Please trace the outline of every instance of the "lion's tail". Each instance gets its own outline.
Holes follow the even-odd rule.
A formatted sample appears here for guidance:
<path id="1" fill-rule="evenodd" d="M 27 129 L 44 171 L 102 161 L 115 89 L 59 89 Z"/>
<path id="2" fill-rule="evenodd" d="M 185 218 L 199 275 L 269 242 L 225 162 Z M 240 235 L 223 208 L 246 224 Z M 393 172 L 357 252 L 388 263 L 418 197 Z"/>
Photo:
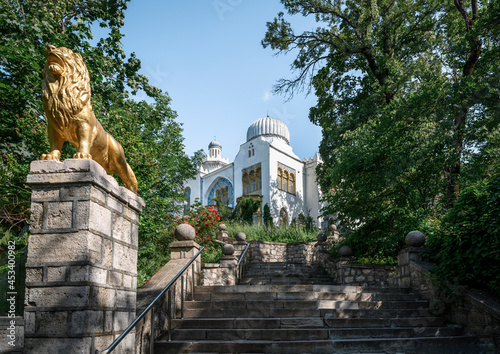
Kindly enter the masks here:
<path id="1" fill-rule="evenodd" d="M 133 171 L 128 163 L 127 164 L 127 168 L 128 174 L 130 177 L 130 181 L 133 187 L 135 193 L 138 194 L 138 185 L 137 180 Z"/>

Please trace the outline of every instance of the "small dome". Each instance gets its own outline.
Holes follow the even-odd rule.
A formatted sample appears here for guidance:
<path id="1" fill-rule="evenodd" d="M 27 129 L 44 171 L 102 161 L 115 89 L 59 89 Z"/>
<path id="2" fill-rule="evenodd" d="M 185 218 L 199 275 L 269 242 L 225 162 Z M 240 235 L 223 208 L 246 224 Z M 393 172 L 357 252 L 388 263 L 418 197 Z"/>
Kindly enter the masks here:
<path id="1" fill-rule="evenodd" d="M 220 143 L 215 139 L 210 143 L 208 148 L 210 149 L 216 147 L 217 147 L 221 149 L 222 147 Z"/>
<path id="2" fill-rule="evenodd" d="M 264 118 L 260 118 L 251 124 L 247 131 L 247 141 L 259 136 L 270 136 L 277 137 L 283 139 L 288 145 L 290 140 L 290 135 L 289 130 L 285 123 L 277 118 L 268 117 Z"/>

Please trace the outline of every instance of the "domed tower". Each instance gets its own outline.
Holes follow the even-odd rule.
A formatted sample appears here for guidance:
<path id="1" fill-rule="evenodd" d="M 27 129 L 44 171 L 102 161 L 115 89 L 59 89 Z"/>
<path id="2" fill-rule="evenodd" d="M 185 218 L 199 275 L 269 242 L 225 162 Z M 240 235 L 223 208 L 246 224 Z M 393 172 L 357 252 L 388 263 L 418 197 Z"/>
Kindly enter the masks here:
<path id="1" fill-rule="evenodd" d="M 222 145 L 215 139 L 209 144 L 208 149 L 209 153 L 204 159 L 200 168 L 200 172 L 203 174 L 209 173 L 216 170 L 229 164 L 229 160 L 222 158 Z"/>
<path id="2" fill-rule="evenodd" d="M 289 145 L 290 143 L 290 133 L 288 128 L 284 122 L 278 119 L 267 116 L 267 117 L 258 119 L 250 125 L 247 131 L 247 142 L 259 136 L 277 138 L 284 141 Z"/>
<path id="3" fill-rule="evenodd" d="M 221 153 L 222 147 L 220 143 L 215 139 L 208 145 L 209 153 L 208 157 L 209 157 L 213 159 L 219 158 L 221 157 Z"/>

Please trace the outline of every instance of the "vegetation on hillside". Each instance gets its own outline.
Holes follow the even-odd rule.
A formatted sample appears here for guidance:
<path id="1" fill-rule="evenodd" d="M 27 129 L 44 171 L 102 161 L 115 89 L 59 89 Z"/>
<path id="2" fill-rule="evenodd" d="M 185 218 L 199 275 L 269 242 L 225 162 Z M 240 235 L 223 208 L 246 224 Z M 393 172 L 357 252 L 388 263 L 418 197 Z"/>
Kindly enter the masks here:
<path id="1" fill-rule="evenodd" d="M 494 0 L 466 1 L 413 0 L 396 2 L 387 0 L 373 1 L 282 0 L 285 11 L 269 22 L 262 44 L 280 54 L 292 53 L 296 56 L 291 65 L 297 76 L 279 80 L 275 91 L 290 95 L 302 89 L 314 91 L 318 103 L 310 109 L 309 119 L 322 128 L 322 139 L 319 150 L 324 163 L 318 168 L 318 177 L 327 205 L 324 214 L 336 214 L 339 225 L 355 231 L 346 235 L 345 243 L 350 244 L 356 257 L 394 261 L 407 232 L 420 228 L 440 242 L 431 243 L 444 268 L 441 273 L 463 280 L 465 275 L 454 265 L 463 260 L 468 264 L 479 256 L 473 254 L 475 242 L 481 250 L 485 238 L 494 246 L 500 235 L 491 231 L 492 218 L 481 218 L 472 224 L 462 209 L 475 205 L 477 214 L 487 211 L 479 208 L 479 201 L 495 200 L 495 172 L 500 164 L 500 68 L 500 3 Z M 296 33 L 292 26 L 293 16 L 308 16 L 316 21 L 315 28 Z M 485 262 L 478 262 L 469 275 L 481 273 L 488 276 L 482 279 L 483 284 L 497 281 Z M 466 252 L 467 261 L 460 255 L 467 243 L 472 250 Z M 489 257 L 496 257 L 498 249 L 491 249 Z M 464 224 L 470 239 L 465 243 Z"/>
<path id="2" fill-rule="evenodd" d="M 139 239 L 139 265 L 157 257 L 167 259 L 169 255 L 168 242 L 161 242 L 167 235 L 163 224 L 167 216 L 177 211 L 183 199 L 183 182 L 196 174 L 200 153 L 190 158 L 184 153 L 182 126 L 176 119 L 168 94 L 151 85 L 147 77 L 139 73 L 141 63 L 134 53 L 127 55 L 121 43 L 127 0 L 100 1 L 16 0 L 0 0 L 0 198 L 0 251 L 5 251 L 5 245 L 8 239 L 16 241 L 18 249 L 25 245 L 27 238 L 24 232 L 29 219 L 30 189 L 25 183 L 31 161 L 39 159 L 49 148 L 41 96 L 42 71 L 45 60 L 44 53 L 48 44 L 67 47 L 82 55 L 90 74 L 93 110 L 105 129 L 123 144 L 127 160 L 135 173 L 139 186 L 139 195 L 146 201 L 146 206 L 140 218 Z M 92 28 L 97 25 L 106 30 L 107 34 L 93 42 Z M 76 150 L 66 142 L 63 148 L 63 159 L 70 158 Z M 148 102 L 134 100 L 133 95 L 141 91 L 149 97 Z"/>

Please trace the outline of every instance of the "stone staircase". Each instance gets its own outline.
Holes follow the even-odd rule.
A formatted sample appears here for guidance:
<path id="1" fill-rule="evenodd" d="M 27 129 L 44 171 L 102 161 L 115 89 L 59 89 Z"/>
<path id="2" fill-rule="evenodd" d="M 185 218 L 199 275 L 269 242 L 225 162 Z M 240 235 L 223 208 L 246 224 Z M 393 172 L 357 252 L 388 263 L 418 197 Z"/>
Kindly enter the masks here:
<path id="1" fill-rule="evenodd" d="M 464 336 L 460 327 L 446 325 L 442 318 L 433 316 L 426 301 L 420 300 L 418 294 L 409 293 L 403 289 L 332 285 L 327 276 L 318 267 L 309 267 L 298 264 L 272 263 L 249 263 L 239 286 L 200 286 L 195 288 L 194 301 L 185 301 L 184 319 L 174 319 L 172 323 L 172 340 L 168 342 L 168 334 L 156 341 L 155 353 L 440 353 L 482 353 L 475 337 Z"/>

